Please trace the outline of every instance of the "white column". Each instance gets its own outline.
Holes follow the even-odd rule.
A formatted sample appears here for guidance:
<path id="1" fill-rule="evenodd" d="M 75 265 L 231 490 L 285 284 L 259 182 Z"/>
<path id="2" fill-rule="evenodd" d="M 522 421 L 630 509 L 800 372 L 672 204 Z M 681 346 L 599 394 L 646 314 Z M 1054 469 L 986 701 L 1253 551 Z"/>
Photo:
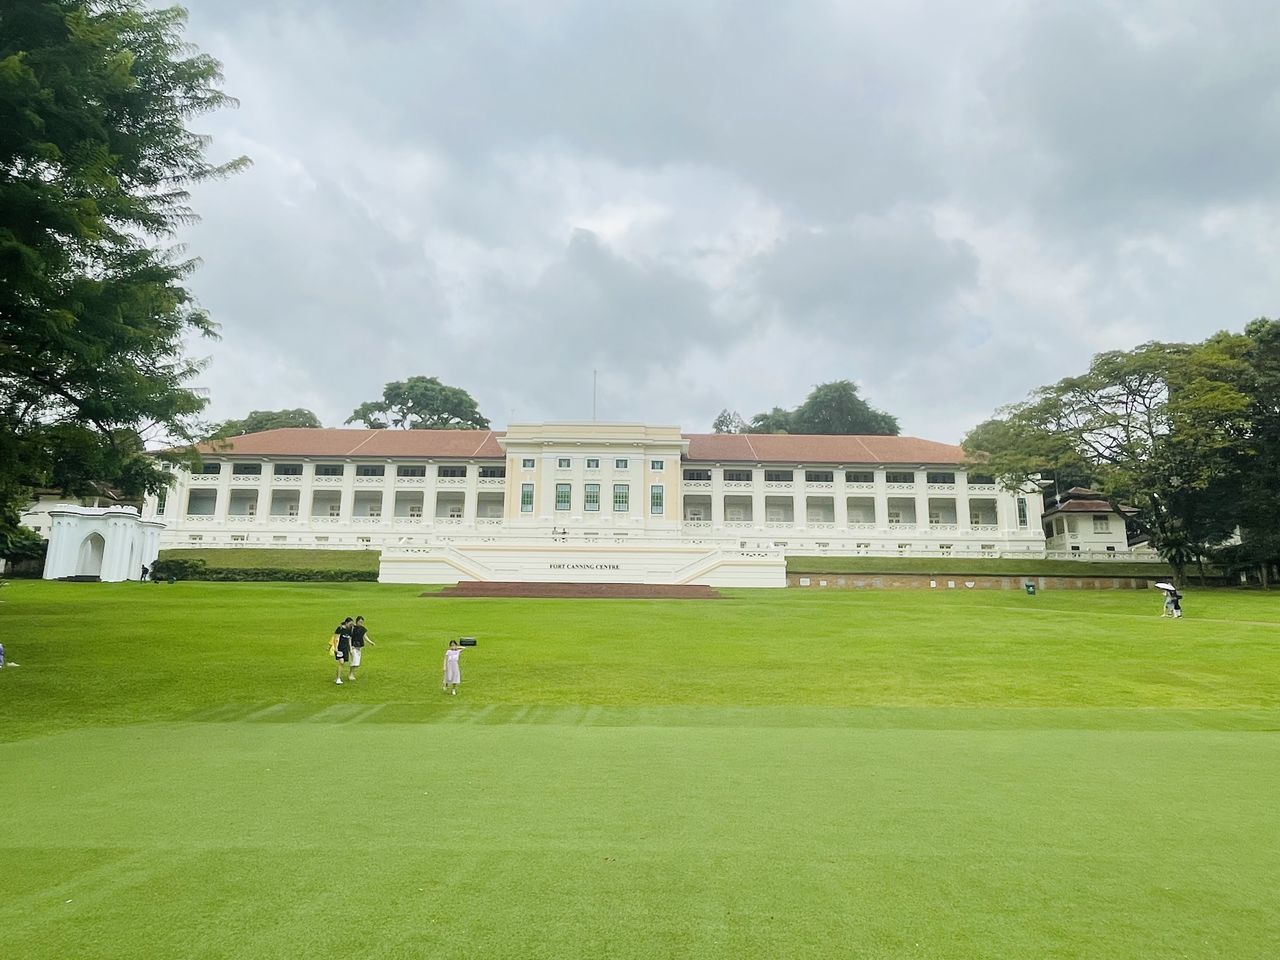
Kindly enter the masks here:
<path id="1" fill-rule="evenodd" d="M 711 514 L 710 518 L 714 530 L 722 530 L 724 523 L 724 500 L 725 494 L 723 476 L 723 467 L 713 467 L 711 471 Z"/>
<path id="2" fill-rule="evenodd" d="M 263 467 L 263 472 L 260 476 L 256 509 L 256 520 L 260 523 L 265 523 L 270 513 L 272 490 L 272 485 L 274 481 L 274 464 L 266 463 Z"/>
<path id="3" fill-rule="evenodd" d="M 918 529 L 929 529 L 929 498 L 927 486 L 927 473 L 923 471 L 914 471 L 915 488 L 914 497 L 916 508 L 916 524 Z"/>
<path id="4" fill-rule="evenodd" d="M 956 479 L 956 491 L 955 502 L 958 528 L 962 533 L 971 529 L 967 474 L 957 471 L 955 475 Z"/>
<path id="5" fill-rule="evenodd" d="M 350 525 L 354 512 L 354 494 L 356 465 L 351 463 L 344 466 L 343 481 L 340 492 L 340 522 Z"/>
<path id="6" fill-rule="evenodd" d="M 834 471 L 833 476 L 833 491 L 834 519 L 837 530 L 848 531 L 848 516 L 847 493 L 845 481 L 845 470 L 841 468 Z"/>
<path id="7" fill-rule="evenodd" d="M 429 461 L 426 467 L 426 475 L 424 479 L 423 496 L 423 513 L 424 523 L 430 524 L 434 522 L 437 500 L 437 465 Z M 518 498 L 518 483 L 517 485 L 517 500 Z"/>
<path id="8" fill-rule="evenodd" d="M 394 524 L 396 488 L 397 465 L 393 462 L 389 462 L 385 468 L 381 507 L 383 524 Z"/>
<path id="9" fill-rule="evenodd" d="M 309 529 L 313 503 L 314 481 L 314 462 L 304 462 L 299 491 L 299 502 L 298 506 L 299 524 Z"/>
<path id="10" fill-rule="evenodd" d="M 478 477 L 479 467 L 475 464 L 467 464 L 466 469 L 466 481 L 464 489 L 463 522 L 474 526 L 478 511 Z"/>
<path id="11" fill-rule="evenodd" d="M 886 472 L 883 468 L 879 468 L 874 471 L 874 486 L 873 495 L 876 527 L 880 530 L 885 531 L 889 528 L 888 515 L 888 495 L 886 483 Z"/>
<path id="12" fill-rule="evenodd" d="M 752 468 L 752 487 L 751 491 L 752 503 L 752 524 L 758 530 L 763 530 L 766 516 L 764 482 L 764 470 Z"/>
<path id="13" fill-rule="evenodd" d="M 228 516 L 231 484 L 231 472 L 233 468 L 230 462 L 221 463 L 218 479 L 213 520 L 216 524 L 225 525 Z"/>

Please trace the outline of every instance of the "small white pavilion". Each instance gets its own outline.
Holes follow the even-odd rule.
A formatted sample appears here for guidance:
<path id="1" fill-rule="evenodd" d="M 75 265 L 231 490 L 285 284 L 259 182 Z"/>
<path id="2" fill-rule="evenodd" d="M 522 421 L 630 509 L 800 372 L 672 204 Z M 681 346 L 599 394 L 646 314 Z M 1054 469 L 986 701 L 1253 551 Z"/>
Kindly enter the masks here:
<path id="1" fill-rule="evenodd" d="M 43 579 L 96 578 L 104 582 L 142 580 L 142 566 L 151 567 L 158 555 L 164 523 L 156 520 L 143 520 L 136 509 L 131 507 L 97 508 L 65 504 L 50 508 L 49 544 Z"/>

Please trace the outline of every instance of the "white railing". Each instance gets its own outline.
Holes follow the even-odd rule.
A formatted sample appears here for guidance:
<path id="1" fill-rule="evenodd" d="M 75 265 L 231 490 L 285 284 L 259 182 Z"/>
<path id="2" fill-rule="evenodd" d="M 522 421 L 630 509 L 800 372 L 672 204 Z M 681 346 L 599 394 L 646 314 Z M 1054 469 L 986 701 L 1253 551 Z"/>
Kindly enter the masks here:
<path id="1" fill-rule="evenodd" d="M 475 520 L 476 527 L 501 527 L 504 523 L 504 518 L 480 517 Z"/>
<path id="2" fill-rule="evenodd" d="M 730 490 L 752 490 L 754 486 L 754 481 L 730 480 L 723 480 L 722 485 L 723 489 Z"/>
<path id="3" fill-rule="evenodd" d="M 345 478 L 340 475 L 315 475 L 312 479 L 313 485 L 318 486 L 341 486 Z"/>
<path id="4" fill-rule="evenodd" d="M 686 530 L 709 530 L 712 526 L 712 522 L 704 520 L 684 520 L 681 527 Z"/>
<path id="5" fill-rule="evenodd" d="M 868 522 L 858 521 L 856 522 L 849 522 L 846 527 L 846 529 L 853 530 L 873 530 L 878 528 L 875 522 Z"/>
<path id="6" fill-rule="evenodd" d="M 466 486 L 466 477 L 436 477 L 436 486 L 440 488 L 461 488 Z"/>
<path id="7" fill-rule="evenodd" d="M 765 481 L 764 486 L 766 490 L 792 490 L 795 485 L 795 481 L 778 481 Z"/>
<path id="8" fill-rule="evenodd" d="M 793 521 L 766 521 L 764 525 L 765 528 L 780 529 L 789 529 L 794 527 L 795 525 Z"/>
<path id="9" fill-rule="evenodd" d="M 434 521 L 435 525 L 440 526 L 461 526 L 463 523 L 463 518 L 459 517 L 436 517 Z"/>
<path id="10" fill-rule="evenodd" d="M 354 479 L 354 485 L 363 487 L 376 486 L 380 486 L 384 485 L 386 478 L 383 476 L 357 475 Z"/>
<path id="11" fill-rule="evenodd" d="M 262 481 L 264 477 L 260 474 L 253 474 L 249 475 L 232 475 L 230 479 L 232 485 L 241 486 L 254 486 L 259 485 Z"/>
<path id="12" fill-rule="evenodd" d="M 948 532 L 959 532 L 959 526 L 955 523 L 936 523 L 931 521 L 928 525 L 929 531 Z"/>
<path id="13" fill-rule="evenodd" d="M 806 489 L 810 491 L 832 491 L 835 487 L 834 482 L 824 481 L 816 481 L 812 482 L 806 482 Z"/>
<path id="14" fill-rule="evenodd" d="M 710 489 L 712 486 L 712 482 L 708 480 L 682 480 L 683 488 L 687 490 L 694 489 Z"/>
<path id="15" fill-rule="evenodd" d="M 808 528 L 815 529 L 835 529 L 836 525 L 834 521 L 816 520 L 809 520 L 806 525 Z"/>
<path id="16" fill-rule="evenodd" d="M 397 486 L 422 486 L 426 484 L 426 477 L 422 476 L 397 476 L 395 480 Z"/>
<path id="17" fill-rule="evenodd" d="M 999 526 L 995 523 L 970 524 L 970 530 L 974 532 L 983 533 L 994 533 L 999 532 Z"/>
<path id="18" fill-rule="evenodd" d="M 950 492 L 954 493 L 956 490 L 956 484 L 954 483 L 928 483 L 927 488 L 929 492 Z"/>
<path id="19" fill-rule="evenodd" d="M 916 484 L 912 483 L 894 483 L 886 483 L 886 490 L 893 492 L 914 492 L 916 488 Z"/>
<path id="20" fill-rule="evenodd" d="M 384 521 L 381 516 L 359 516 L 351 518 L 351 523 L 355 526 L 377 526 L 382 525 Z"/>
<path id="21" fill-rule="evenodd" d="M 479 486 L 492 488 L 497 487 L 504 487 L 506 482 L 506 477 L 479 477 L 478 482 Z"/>
<path id="22" fill-rule="evenodd" d="M 273 474 L 272 479 L 273 483 L 294 484 L 300 484 L 302 480 L 302 475 L 284 474 Z"/>
<path id="23" fill-rule="evenodd" d="M 337 525 L 344 522 L 343 517 L 327 516 L 314 516 L 310 518 L 310 524 L 320 526 Z"/>
<path id="24" fill-rule="evenodd" d="M 989 494 L 993 495 L 998 494 L 999 490 L 998 486 L 994 484 L 980 484 L 968 483 L 967 490 L 970 495 L 977 494 Z"/>
<path id="25" fill-rule="evenodd" d="M 275 524 L 296 524 L 300 522 L 300 518 L 296 515 L 280 514 L 271 514 L 268 518 L 269 522 Z"/>
<path id="26" fill-rule="evenodd" d="M 846 482 L 845 487 L 846 491 L 867 492 L 874 492 L 875 488 L 875 484 L 866 482 Z"/>
<path id="27" fill-rule="evenodd" d="M 752 528 L 756 525 L 753 520 L 742 521 L 726 520 L 723 525 L 725 528 L 736 529 L 745 529 Z"/>

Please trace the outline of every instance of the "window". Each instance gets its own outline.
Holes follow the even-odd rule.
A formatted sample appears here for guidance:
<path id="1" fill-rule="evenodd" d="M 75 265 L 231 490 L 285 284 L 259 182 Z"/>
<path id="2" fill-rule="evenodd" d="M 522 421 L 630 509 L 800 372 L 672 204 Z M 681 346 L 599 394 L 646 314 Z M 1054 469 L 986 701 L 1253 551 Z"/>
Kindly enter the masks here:
<path id="1" fill-rule="evenodd" d="M 829 483 L 833 482 L 833 471 L 805 471 L 805 478 L 806 482 L 815 483 Z"/>
<path id="2" fill-rule="evenodd" d="M 589 483 L 584 486 L 584 510 L 588 512 L 598 512 L 600 508 L 600 484 L 596 483 Z"/>
<path id="3" fill-rule="evenodd" d="M 233 465 L 233 475 L 240 476 L 261 475 L 263 466 L 259 463 L 237 463 Z"/>
<path id="4" fill-rule="evenodd" d="M 787 470 L 765 470 L 765 482 L 789 482 L 793 480 L 793 471 Z"/>
<path id="5" fill-rule="evenodd" d="M 996 549 L 996 544 L 981 544 L 980 549 L 984 551 L 992 551 Z"/>
<path id="6" fill-rule="evenodd" d="M 328 536 L 315 536 L 315 542 L 320 543 L 326 543 L 330 540 Z"/>
<path id="7" fill-rule="evenodd" d="M 193 474 L 203 476 L 220 474 L 222 464 L 218 462 L 206 462 L 201 464 L 193 470 Z"/>
<path id="8" fill-rule="evenodd" d="M 203 535 L 197 534 L 191 534 L 188 538 L 190 542 L 199 542 L 203 540 Z"/>
<path id="9" fill-rule="evenodd" d="M 414 519 L 420 519 L 423 515 L 423 507 L 421 503 L 417 503 L 415 504 L 410 504 L 408 508 L 408 517 Z"/>
<path id="10" fill-rule="evenodd" d="M 939 550 L 945 552 L 949 552 L 953 550 L 953 544 L 947 543 L 939 544 Z"/>
<path id="11" fill-rule="evenodd" d="M 445 478 L 466 478 L 467 469 L 465 465 L 440 465 L 437 470 L 438 477 Z"/>
<path id="12" fill-rule="evenodd" d="M 752 479 L 752 472 L 749 470 L 724 470 L 724 480 L 730 482 L 750 482 Z"/>
<path id="13" fill-rule="evenodd" d="M 534 469 L 535 465 L 535 460 L 532 458 L 522 458 L 522 469 Z"/>
<path id="14" fill-rule="evenodd" d="M 955 472 L 928 472 L 926 481 L 930 484 L 954 484 L 956 480 Z"/>
<path id="15" fill-rule="evenodd" d="M 1103 515 L 1095 515 L 1093 518 L 1093 533 L 1110 533 L 1110 520 L 1109 516 Z"/>
<path id="16" fill-rule="evenodd" d="M 371 544 L 373 538 L 366 536 L 360 536 L 355 539 L 357 543 L 366 545 Z"/>
<path id="17" fill-rule="evenodd" d="M 275 476 L 301 476 L 302 472 L 302 465 L 299 463 L 276 463 L 273 472 Z"/>
<path id="18" fill-rule="evenodd" d="M 356 476 L 367 477 L 381 477 L 385 475 L 385 465 L 362 464 L 356 466 Z"/>
<path id="19" fill-rule="evenodd" d="M 520 509 L 522 513 L 533 513 L 534 485 L 531 483 L 525 483 L 521 485 L 521 492 Z"/>
<path id="20" fill-rule="evenodd" d="M 874 483 L 874 475 L 873 471 L 846 471 L 845 477 L 846 483 Z"/>
<path id="21" fill-rule="evenodd" d="M 338 503 L 330 503 L 328 506 L 328 516 L 332 518 L 336 518 L 341 516 L 341 505 Z"/>
<path id="22" fill-rule="evenodd" d="M 650 469 L 653 471 L 660 471 L 664 470 L 664 460 L 651 460 L 650 465 Z"/>
<path id="23" fill-rule="evenodd" d="M 402 477 L 426 477 L 426 469 L 425 465 L 401 465 L 397 467 L 397 476 Z"/>
<path id="24" fill-rule="evenodd" d="M 558 469 L 569 469 L 571 465 L 571 458 L 564 457 L 558 458 L 557 465 Z"/>
<path id="25" fill-rule="evenodd" d="M 555 490 L 555 509 L 558 511 L 567 511 L 571 509 L 571 485 L 568 483 L 557 483 Z"/>
<path id="26" fill-rule="evenodd" d="M 683 473 L 684 480 L 689 481 L 711 481 L 711 471 L 698 469 L 686 469 Z"/>
<path id="27" fill-rule="evenodd" d="M 1106 548 L 1106 552 L 1110 552 L 1112 553 L 1116 552 L 1116 547 L 1113 545 L 1108 545 Z"/>
<path id="28" fill-rule="evenodd" d="M 1024 528 L 1028 526 L 1028 509 L 1026 497 L 1017 497 L 1017 508 L 1018 526 Z"/>
<path id="29" fill-rule="evenodd" d="M 1056 535 L 1060 536 L 1065 533 L 1065 522 L 1061 517 L 1054 520 L 1054 528 Z"/>
<path id="30" fill-rule="evenodd" d="M 907 484 L 914 484 L 915 480 L 915 476 L 914 472 L 906 471 L 890 471 L 886 473 L 886 482 L 890 483 Z"/>
<path id="31" fill-rule="evenodd" d="M 345 468 L 343 464 L 323 463 L 315 465 L 314 472 L 316 476 L 343 476 Z"/>
<path id="32" fill-rule="evenodd" d="M 447 506 L 447 517 L 451 519 L 461 519 L 463 515 L 463 504 L 452 503 Z"/>
<path id="33" fill-rule="evenodd" d="M 287 504 L 285 516 L 297 517 L 299 513 L 299 504 L 296 502 L 291 502 Z"/>
<path id="34" fill-rule="evenodd" d="M 995 481 L 994 476 L 982 474 L 969 474 L 968 479 L 968 483 L 974 485 L 994 485 Z"/>
<path id="35" fill-rule="evenodd" d="M 368 507 L 366 516 L 370 518 L 381 518 L 381 505 L 372 505 Z"/>
<path id="36" fill-rule="evenodd" d="M 896 525 L 902 522 L 901 511 L 891 509 L 887 513 L 889 525 Z"/>
<path id="37" fill-rule="evenodd" d="M 615 484 L 613 487 L 613 510 L 616 512 L 627 512 L 629 509 L 629 484 Z"/>
<path id="38" fill-rule="evenodd" d="M 501 466 L 483 466 L 479 468 L 479 477 L 491 479 L 500 478 L 505 478 L 506 474 L 506 470 L 505 465 Z"/>
<path id="39" fill-rule="evenodd" d="M 167 488 L 163 488 L 158 492 L 156 507 L 157 513 L 163 513 L 165 510 L 167 499 Z"/>
<path id="40" fill-rule="evenodd" d="M 661 485 L 652 485 L 650 489 L 650 511 L 651 515 L 662 515 L 664 512 L 664 487 Z"/>
<path id="41" fill-rule="evenodd" d="M 589 470 L 598 470 L 600 467 L 600 460 L 597 458 L 586 458 L 586 468 Z"/>
<path id="42" fill-rule="evenodd" d="M 615 469 L 623 470 L 628 469 L 628 460 L 624 458 L 615 459 Z"/>

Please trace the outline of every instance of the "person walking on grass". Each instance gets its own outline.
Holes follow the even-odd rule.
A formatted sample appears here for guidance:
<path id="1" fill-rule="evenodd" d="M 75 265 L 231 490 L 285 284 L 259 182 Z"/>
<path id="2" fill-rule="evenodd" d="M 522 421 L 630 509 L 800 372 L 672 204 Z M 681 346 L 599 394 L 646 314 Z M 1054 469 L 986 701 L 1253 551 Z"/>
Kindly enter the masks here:
<path id="1" fill-rule="evenodd" d="M 460 680 L 460 667 L 459 660 L 462 649 L 457 640 L 451 640 L 445 652 L 443 664 L 443 679 L 442 690 L 456 696 Z"/>
<path id="2" fill-rule="evenodd" d="M 377 645 L 369 635 L 362 616 L 356 616 L 351 628 L 351 659 L 349 673 L 349 679 L 354 681 L 357 677 L 357 669 L 361 666 L 363 649 L 366 642 L 372 645 Z"/>
<path id="3" fill-rule="evenodd" d="M 335 630 L 330 642 L 330 650 L 337 663 L 335 683 L 339 685 L 343 684 L 342 674 L 344 664 L 350 664 L 351 658 L 351 645 L 353 621 L 351 617 L 347 617 Z M 347 673 L 350 677 L 350 667 Z"/>

